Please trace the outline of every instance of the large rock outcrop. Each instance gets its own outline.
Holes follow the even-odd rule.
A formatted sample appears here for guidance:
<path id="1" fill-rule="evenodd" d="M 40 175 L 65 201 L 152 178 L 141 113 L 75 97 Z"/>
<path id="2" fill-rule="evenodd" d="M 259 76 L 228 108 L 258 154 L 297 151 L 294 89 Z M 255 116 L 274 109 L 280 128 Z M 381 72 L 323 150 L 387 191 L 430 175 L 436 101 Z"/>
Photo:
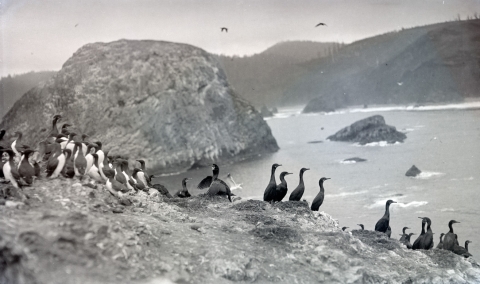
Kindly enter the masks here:
<path id="1" fill-rule="evenodd" d="M 225 74 L 215 58 L 205 51 L 189 45 L 156 41 L 140 41 L 120 40 L 109 43 L 95 43 L 85 45 L 66 61 L 61 70 L 47 83 L 26 93 L 5 116 L 0 126 L 9 132 L 20 131 L 25 133 L 25 142 L 31 145 L 46 135 L 39 130 L 49 126 L 53 114 L 61 114 L 64 118 L 60 123 L 67 121 L 83 133 L 104 142 L 105 148 L 116 154 L 127 155 L 132 158 L 143 158 L 152 170 L 166 172 L 178 171 L 193 166 L 238 159 L 278 150 L 278 146 L 268 126 L 257 111 L 246 101 L 237 96 L 229 86 Z"/>
<path id="2" fill-rule="evenodd" d="M 387 141 L 388 143 L 403 142 L 407 138 L 405 134 L 397 131 L 395 127 L 386 125 L 385 120 L 382 115 L 375 115 L 358 121 L 349 126 L 342 129 L 333 135 L 326 138 L 332 141 L 340 141 L 357 142 L 362 145 L 373 142 Z"/>

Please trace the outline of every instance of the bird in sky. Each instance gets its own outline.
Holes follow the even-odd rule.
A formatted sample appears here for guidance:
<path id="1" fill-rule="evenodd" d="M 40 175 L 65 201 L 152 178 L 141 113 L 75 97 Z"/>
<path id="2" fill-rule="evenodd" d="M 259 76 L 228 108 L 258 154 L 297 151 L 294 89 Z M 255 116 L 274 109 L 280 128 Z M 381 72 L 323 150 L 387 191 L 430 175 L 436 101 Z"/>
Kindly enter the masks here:
<path id="1" fill-rule="evenodd" d="M 322 26 L 328 26 L 324 23 L 320 23 L 315 26 L 315 27 Z"/>
<path id="2" fill-rule="evenodd" d="M 228 29 L 226 27 L 222 27 L 221 30 L 222 33 L 224 31 L 228 33 Z"/>

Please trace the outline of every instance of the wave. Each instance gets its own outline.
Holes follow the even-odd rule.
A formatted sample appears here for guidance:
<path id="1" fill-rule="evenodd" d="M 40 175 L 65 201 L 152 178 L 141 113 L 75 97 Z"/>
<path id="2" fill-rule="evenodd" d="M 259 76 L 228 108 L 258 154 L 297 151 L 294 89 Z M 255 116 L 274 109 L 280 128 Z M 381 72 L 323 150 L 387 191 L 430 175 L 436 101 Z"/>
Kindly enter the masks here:
<path id="1" fill-rule="evenodd" d="M 443 208 L 439 211 L 444 212 L 453 212 L 456 210 L 452 208 Z"/>
<path id="2" fill-rule="evenodd" d="M 381 141 L 377 142 L 374 142 L 368 143 L 364 145 L 359 144 L 361 143 L 356 143 L 352 144 L 352 146 L 361 147 L 384 147 L 397 145 L 402 144 L 401 142 L 389 143 L 386 141 Z"/>
<path id="3" fill-rule="evenodd" d="M 399 202 L 392 205 L 393 206 L 398 206 L 403 208 L 412 207 L 419 207 L 428 204 L 428 202 L 426 201 L 412 201 L 407 203 Z M 390 198 L 386 199 L 379 200 L 372 204 L 364 207 L 371 209 L 379 207 L 384 207 L 386 203 L 387 200 L 390 199 Z M 403 196 L 399 198 L 402 198 L 406 196 Z M 399 199 L 398 196 L 397 199 Z"/>
<path id="4" fill-rule="evenodd" d="M 428 179 L 436 176 L 440 176 L 445 174 L 446 173 L 434 172 L 421 172 L 420 174 L 413 178 L 420 179 Z"/>
<path id="5" fill-rule="evenodd" d="M 454 104 L 434 105 L 416 106 L 411 105 L 407 106 L 377 106 L 366 108 L 357 108 L 341 109 L 333 112 L 325 113 L 325 115 L 330 115 L 350 113 L 362 113 L 377 112 L 400 111 L 423 111 L 446 110 L 459 110 L 476 109 L 480 109 L 480 101 L 475 102 L 471 102 Z"/>
<path id="6" fill-rule="evenodd" d="M 347 196 L 363 194 L 369 192 L 365 190 L 364 191 L 350 192 L 344 192 L 337 194 L 329 194 L 325 195 L 328 196 L 330 198 L 343 197 Z"/>

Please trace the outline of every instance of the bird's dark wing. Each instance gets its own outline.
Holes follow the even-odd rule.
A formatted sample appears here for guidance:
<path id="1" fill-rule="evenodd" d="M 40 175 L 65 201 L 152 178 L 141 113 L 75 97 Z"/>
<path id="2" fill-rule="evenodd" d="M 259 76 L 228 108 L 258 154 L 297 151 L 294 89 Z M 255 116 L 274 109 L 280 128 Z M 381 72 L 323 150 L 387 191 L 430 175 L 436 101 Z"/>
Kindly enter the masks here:
<path id="1" fill-rule="evenodd" d="M 169 198 L 170 198 L 174 197 L 171 195 L 166 187 L 160 184 L 154 184 L 152 187 L 156 189 L 163 195 Z"/>
<path id="2" fill-rule="evenodd" d="M 212 183 L 213 179 L 213 177 L 212 176 L 208 176 L 202 180 L 197 186 L 197 189 L 204 189 L 209 188 Z"/>
<path id="3" fill-rule="evenodd" d="M 389 224 L 389 220 L 382 218 L 376 223 L 375 227 L 375 231 L 377 231 L 385 233 L 387 231 Z"/>
<path id="4" fill-rule="evenodd" d="M 303 196 L 304 191 L 304 187 L 297 187 L 290 195 L 289 200 L 292 201 L 300 201 L 302 196 Z"/>

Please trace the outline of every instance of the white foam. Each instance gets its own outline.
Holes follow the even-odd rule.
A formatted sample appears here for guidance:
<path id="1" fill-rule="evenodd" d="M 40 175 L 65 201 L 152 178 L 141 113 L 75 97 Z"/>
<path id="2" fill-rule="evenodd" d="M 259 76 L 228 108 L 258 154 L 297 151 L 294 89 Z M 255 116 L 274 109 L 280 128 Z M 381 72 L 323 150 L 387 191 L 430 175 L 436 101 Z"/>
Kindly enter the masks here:
<path id="1" fill-rule="evenodd" d="M 367 108 L 355 108 L 355 107 L 347 109 L 341 109 L 333 112 L 325 113 L 325 115 L 330 115 L 350 113 L 362 113 L 377 112 L 400 111 L 421 111 L 444 110 L 457 110 L 476 109 L 480 108 L 480 100 L 475 102 L 470 102 L 454 104 L 437 105 L 415 106 L 410 105 L 408 106 L 375 106 Z"/>
<path id="2" fill-rule="evenodd" d="M 456 210 L 452 208 L 443 208 L 442 207 L 441 212 L 453 212 Z"/>
<path id="3" fill-rule="evenodd" d="M 413 201 L 406 203 L 398 202 L 391 205 L 392 206 L 398 206 L 403 208 L 410 207 L 419 207 L 428 204 L 428 202 L 426 201 Z M 366 207 L 370 209 L 381 207 L 385 207 L 386 201 L 390 199 L 394 200 L 395 198 L 396 200 L 404 198 L 406 196 L 395 196 L 397 197 L 379 200 L 372 204 L 367 206 Z"/>
<path id="4" fill-rule="evenodd" d="M 405 203 L 399 203 L 395 204 L 403 208 L 410 207 L 418 207 L 423 206 L 429 203 L 426 201 L 411 201 L 413 202 Z"/>
<path id="5" fill-rule="evenodd" d="M 343 160 L 339 162 L 342 164 L 354 164 L 357 162 L 353 160 L 347 161 Z"/>
<path id="6" fill-rule="evenodd" d="M 413 178 L 420 179 L 427 179 L 438 176 L 444 175 L 444 173 L 436 172 L 421 172 L 420 174 Z"/>
<path id="7" fill-rule="evenodd" d="M 364 145 L 357 143 L 352 144 L 352 146 L 361 147 L 384 147 L 396 145 L 403 144 L 399 142 L 398 141 L 394 143 L 389 143 L 386 141 L 380 141 L 378 142 L 374 142 L 368 143 Z"/>
<path id="8" fill-rule="evenodd" d="M 325 195 L 328 196 L 330 198 L 343 197 L 347 196 L 363 194 L 369 192 L 365 190 L 364 191 L 350 192 L 344 192 L 337 194 L 329 194 Z"/>

